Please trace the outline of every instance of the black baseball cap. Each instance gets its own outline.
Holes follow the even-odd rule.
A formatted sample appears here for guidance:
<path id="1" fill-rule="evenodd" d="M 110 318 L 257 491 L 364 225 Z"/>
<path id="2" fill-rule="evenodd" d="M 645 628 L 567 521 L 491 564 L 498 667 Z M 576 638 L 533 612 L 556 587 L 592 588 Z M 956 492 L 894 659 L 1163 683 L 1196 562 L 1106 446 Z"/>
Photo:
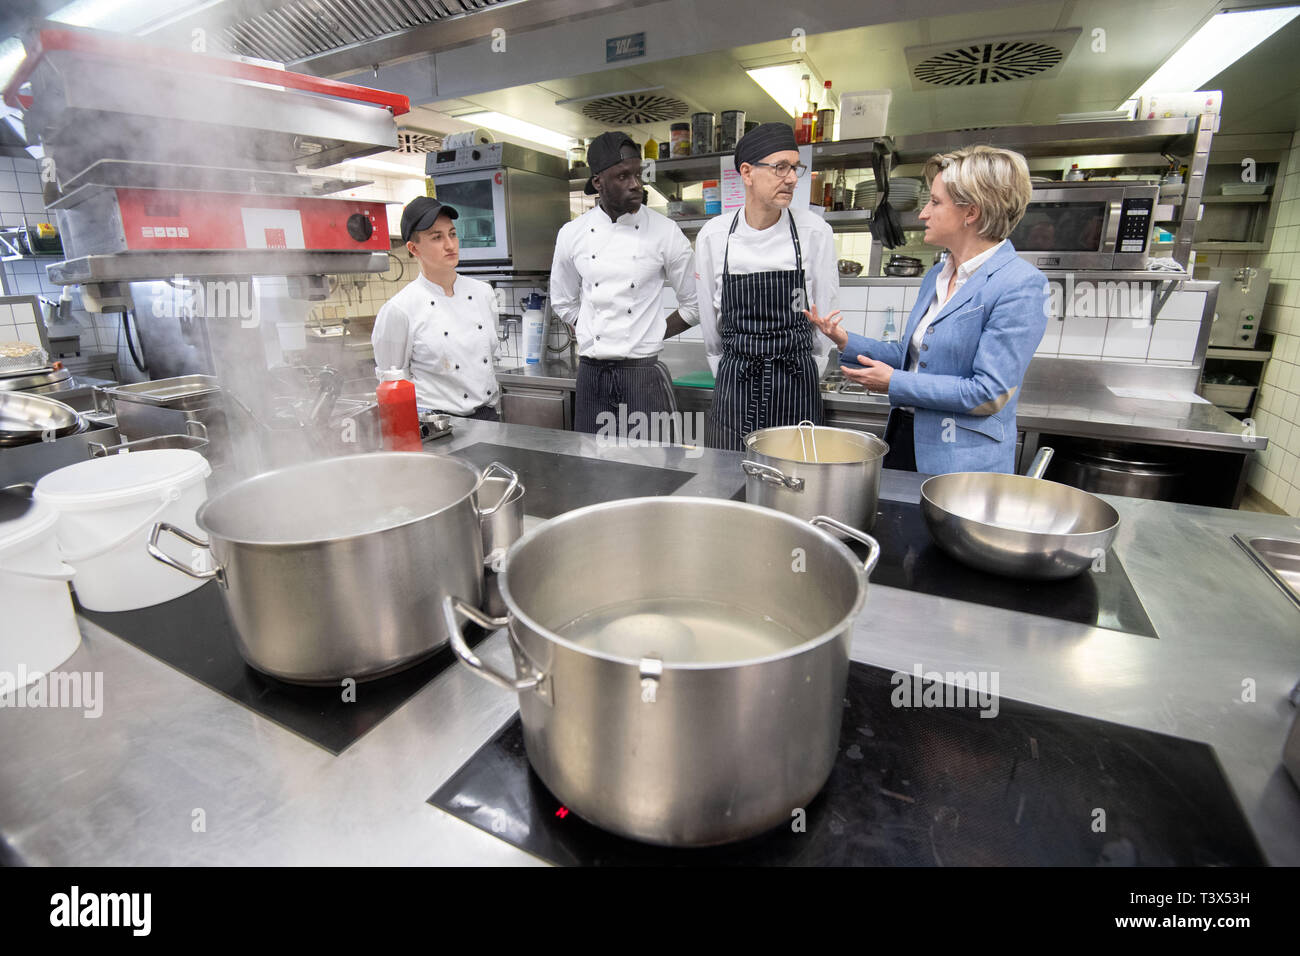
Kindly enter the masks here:
<path id="1" fill-rule="evenodd" d="M 598 193 L 593 184 L 594 176 L 623 161 L 621 150 L 626 146 L 640 154 L 640 150 L 636 143 L 625 132 L 610 131 L 601 134 L 593 139 L 587 150 L 587 162 L 593 176 L 587 180 L 583 191 L 590 196 Z"/>
<path id="2" fill-rule="evenodd" d="M 459 218 L 457 210 L 430 197 L 422 196 L 415 198 L 404 207 L 401 219 L 401 235 L 404 241 L 410 241 L 412 234 L 430 228 L 438 217 L 444 213 L 454 220 Z"/>

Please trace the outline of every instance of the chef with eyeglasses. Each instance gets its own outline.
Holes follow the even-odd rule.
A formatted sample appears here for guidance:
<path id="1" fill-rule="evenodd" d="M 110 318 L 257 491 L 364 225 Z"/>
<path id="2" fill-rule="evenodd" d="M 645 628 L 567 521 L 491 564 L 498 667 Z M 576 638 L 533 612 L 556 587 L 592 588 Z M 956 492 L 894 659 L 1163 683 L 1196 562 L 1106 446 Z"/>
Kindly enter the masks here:
<path id="1" fill-rule="evenodd" d="M 819 217 L 805 209 L 791 208 L 796 181 L 805 172 L 791 126 L 768 122 L 747 133 L 738 144 L 733 162 L 745 186 L 745 206 L 733 215 L 716 216 L 700 230 L 696 245 L 699 308 L 706 353 L 717 383 L 706 424 L 707 446 L 742 451 L 745 434 L 768 427 L 826 422 L 818 383 L 829 358 L 830 341 L 815 333 L 806 315 L 813 303 L 825 314 L 835 313 L 838 303 L 837 257 L 832 229 Z"/>
<path id="2" fill-rule="evenodd" d="M 597 433 L 615 420 L 621 430 L 633 413 L 653 415 L 675 412 L 670 374 L 658 358 L 665 340 L 698 323 L 694 258 L 689 242 L 675 222 L 644 206 L 641 152 L 631 138 L 620 132 L 606 132 L 595 138 L 587 151 L 591 175 L 584 192 L 600 196 L 596 206 L 561 228 L 557 236 L 550 282 L 551 303 L 556 314 L 576 331 L 579 359 L 575 401 L 575 432 Z M 677 309 L 666 318 L 661 315 L 661 296 L 666 285 L 675 289 Z"/>
<path id="3" fill-rule="evenodd" d="M 372 335 L 377 375 L 392 367 L 404 370 L 415 386 L 417 405 L 439 412 L 474 419 L 498 421 L 499 390 L 494 367 L 500 349 L 494 289 L 483 281 L 456 274 L 460 248 L 455 226 L 458 210 L 423 195 L 407 204 L 401 217 L 401 234 L 408 252 L 420 265 L 420 274 L 379 309 Z"/>

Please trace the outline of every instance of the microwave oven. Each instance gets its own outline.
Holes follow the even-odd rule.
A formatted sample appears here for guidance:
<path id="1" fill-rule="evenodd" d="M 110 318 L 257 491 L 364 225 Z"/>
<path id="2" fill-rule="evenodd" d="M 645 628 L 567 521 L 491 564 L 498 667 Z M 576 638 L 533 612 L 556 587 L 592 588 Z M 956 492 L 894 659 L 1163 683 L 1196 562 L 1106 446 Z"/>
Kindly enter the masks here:
<path id="1" fill-rule="evenodd" d="M 1041 269 L 1054 270 L 1089 269 L 1116 270 L 1142 270 L 1149 255 L 1159 193 L 1159 184 L 1127 181 L 1055 183 L 1035 185 L 1025 214 L 1010 236 L 1011 243 L 1022 258 Z"/>
<path id="2" fill-rule="evenodd" d="M 546 272 L 551 268 L 556 234 L 570 218 L 567 165 L 563 159 L 503 142 L 430 153 L 426 160 L 426 173 L 431 177 L 438 200 L 458 210 L 456 229 L 460 242 L 460 267 L 462 273 L 513 271 Z"/>

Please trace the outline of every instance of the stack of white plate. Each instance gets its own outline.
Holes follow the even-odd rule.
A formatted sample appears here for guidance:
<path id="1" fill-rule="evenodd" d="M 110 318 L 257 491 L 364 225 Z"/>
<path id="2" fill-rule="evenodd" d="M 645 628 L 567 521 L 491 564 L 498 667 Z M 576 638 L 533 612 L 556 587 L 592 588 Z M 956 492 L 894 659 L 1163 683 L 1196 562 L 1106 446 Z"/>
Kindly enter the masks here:
<path id="1" fill-rule="evenodd" d="M 899 211 L 911 211 L 917 208 L 922 186 L 922 181 L 914 178 L 898 177 L 890 177 L 890 206 Z"/>
<path id="2" fill-rule="evenodd" d="M 877 188 L 873 178 L 868 178 L 859 182 L 853 193 L 851 208 L 857 210 L 874 210 L 877 198 Z"/>

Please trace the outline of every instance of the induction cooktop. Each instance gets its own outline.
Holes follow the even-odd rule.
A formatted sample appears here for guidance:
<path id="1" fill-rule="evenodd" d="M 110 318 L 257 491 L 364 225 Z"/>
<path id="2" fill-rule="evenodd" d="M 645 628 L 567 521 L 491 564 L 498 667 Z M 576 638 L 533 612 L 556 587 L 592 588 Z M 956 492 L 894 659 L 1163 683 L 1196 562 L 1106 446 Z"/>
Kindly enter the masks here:
<path id="1" fill-rule="evenodd" d="M 855 662 L 850 666 L 837 759 L 825 787 L 806 808 L 792 808 L 790 821 L 746 842 L 696 850 L 658 847 L 618 837 L 583 821 L 552 794 L 529 767 L 519 717 L 514 717 L 428 800 L 432 805 L 544 860 L 561 865 L 713 865 L 1106 866 L 1261 866 L 1265 861 L 1211 747 L 1202 743 L 996 697 L 980 701 L 978 707 L 929 706 L 944 685 Z"/>

